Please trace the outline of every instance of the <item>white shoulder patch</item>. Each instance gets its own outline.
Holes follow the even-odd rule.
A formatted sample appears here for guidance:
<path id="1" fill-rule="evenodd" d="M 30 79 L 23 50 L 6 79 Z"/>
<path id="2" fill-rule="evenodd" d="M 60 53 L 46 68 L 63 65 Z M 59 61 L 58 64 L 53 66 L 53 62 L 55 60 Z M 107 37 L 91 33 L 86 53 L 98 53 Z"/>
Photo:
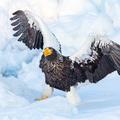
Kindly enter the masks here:
<path id="1" fill-rule="evenodd" d="M 102 46 L 106 47 L 107 45 L 111 45 L 114 43 L 112 41 L 103 36 L 95 35 L 89 35 L 83 45 L 76 53 L 69 57 L 73 62 L 76 61 L 78 63 L 83 62 L 81 61 L 87 62 L 88 58 L 91 62 L 92 61 L 96 58 L 92 57 L 96 55 L 99 54 L 95 51 L 92 51 L 91 48 L 92 43 L 95 42 L 94 45 L 95 48 L 99 43 L 99 48 L 104 47 Z M 91 52 L 93 55 L 93 56 L 91 56 Z"/>

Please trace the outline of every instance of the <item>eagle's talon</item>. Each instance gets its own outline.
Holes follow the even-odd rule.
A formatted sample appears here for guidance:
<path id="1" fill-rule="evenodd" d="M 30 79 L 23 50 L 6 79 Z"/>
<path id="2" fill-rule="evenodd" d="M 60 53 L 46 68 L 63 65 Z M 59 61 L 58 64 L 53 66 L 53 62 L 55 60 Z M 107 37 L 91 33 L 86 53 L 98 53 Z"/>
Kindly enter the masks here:
<path id="1" fill-rule="evenodd" d="M 35 101 L 39 101 L 44 100 L 48 98 L 48 96 L 44 97 L 46 98 L 39 99 L 35 99 Z"/>

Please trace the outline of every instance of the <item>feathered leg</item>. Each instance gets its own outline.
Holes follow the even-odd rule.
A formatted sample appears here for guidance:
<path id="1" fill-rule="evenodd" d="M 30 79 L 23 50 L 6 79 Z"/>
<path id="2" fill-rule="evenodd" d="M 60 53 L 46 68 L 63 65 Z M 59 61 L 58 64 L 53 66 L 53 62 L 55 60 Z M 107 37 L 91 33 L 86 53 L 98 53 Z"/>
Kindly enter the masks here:
<path id="1" fill-rule="evenodd" d="M 53 88 L 51 87 L 49 86 L 51 85 L 46 84 L 44 89 L 42 98 L 49 97 L 51 97 L 53 92 Z"/>
<path id="2" fill-rule="evenodd" d="M 43 92 L 42 99 L 36 99 L 36 101 L 38 101 L 46 99 L 52 96 L 53 90 L 52 86 L 51 88 L 48 84 L 46 84 Z"/>
<path id="3" fill-rule="evenodd" d="M 68 92 L 66 92 L 66 96 L 69 102 L 76 106 L 78 106 L 79 105 L 81 101 L 80 98 L 75 89 L 75 87 L 70 87 L 70 91 Z"/>

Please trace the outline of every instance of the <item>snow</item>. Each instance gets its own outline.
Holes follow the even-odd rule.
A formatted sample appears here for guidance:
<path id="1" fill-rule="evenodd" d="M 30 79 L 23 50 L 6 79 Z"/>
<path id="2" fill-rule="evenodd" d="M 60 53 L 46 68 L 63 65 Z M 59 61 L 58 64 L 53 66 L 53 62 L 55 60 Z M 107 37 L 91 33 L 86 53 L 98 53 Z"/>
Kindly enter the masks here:
<path id="1" fill-rule="evenodd" d="M 75 53 L 82 45 L 86 39 L 89 34 L 95 34 L 107 36 L 110 39 L 120 44 L 120 1 L 118 0 L 54 0 L 5 0 L 1 0 L 0 5 L 0 120 L 52 120 L 104 120 L 108 119 L 111 120 L 120 120 L 120 81 L 119 75 L 115 72 L 109 75 L 105 78 L 96 84 L 92 84 L 76 89 L 81 99 L 81 103 L 79 106 L 75 106 L 69 103 L 65 96 L 65 92 L 55 89 L 51 98 L 38 102 L 34 100 L 37 98 L 41 98 L 43 91 L 45 83 L 44 75 L 39 67 L 39 61 L 42 54 L 42 50 L 30 50 L 22 43 L 17 41 L 18 38 L 14 38 L 12 35 L 14 33 L 12 29 L 11 22 L 8 18 L 12 17 L 12 13 L 19 9 L 28 10 L 32 12 L 41 17 L 48 26 L 51 31 L 55 34 L 62 46 L 62 54 L 67 56 Z"/>

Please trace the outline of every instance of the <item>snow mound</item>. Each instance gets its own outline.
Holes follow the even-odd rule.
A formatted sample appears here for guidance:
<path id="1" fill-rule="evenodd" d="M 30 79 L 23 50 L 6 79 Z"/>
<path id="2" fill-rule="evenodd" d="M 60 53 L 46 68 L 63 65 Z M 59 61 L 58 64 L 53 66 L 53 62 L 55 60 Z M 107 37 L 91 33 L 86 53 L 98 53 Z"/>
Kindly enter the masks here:
<path id="1" fill-rule="evenodd" d="M 0 83 L 0 94 L 1 92 L 0 97 L 0 108 L 13 108 L 18 107 L 29 104 L 29 102 L 25 99 L 24 98 L 17 95 L 11 92 L 8 86 L 1 82 Z"/>

